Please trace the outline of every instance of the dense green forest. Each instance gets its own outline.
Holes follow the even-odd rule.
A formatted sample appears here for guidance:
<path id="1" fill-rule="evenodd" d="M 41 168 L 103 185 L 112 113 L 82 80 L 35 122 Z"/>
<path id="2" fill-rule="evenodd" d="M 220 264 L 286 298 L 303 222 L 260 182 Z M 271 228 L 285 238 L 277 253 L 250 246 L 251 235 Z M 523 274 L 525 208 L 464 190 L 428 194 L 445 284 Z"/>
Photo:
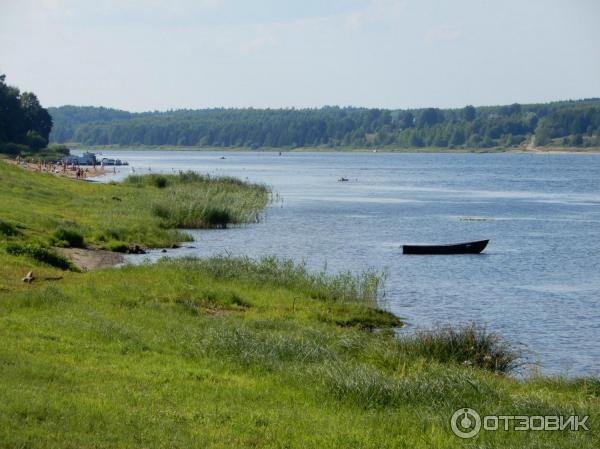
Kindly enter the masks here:
<path id="1" fill-rule="evenodd" d="M 533 141 L 536 146 L 600 147 L 600 98 L 590 99 L 539 104 L 476 107 L 468 106 L 458 109 L 429 108 L 408 110 L 326 107 L 318 109 L 209 109 L 135 113 L 105 108 L 66 106 L 49 109 L 55 124 L 51 136 L 52 141 L 60 143 L 73 142 L 90 145 L 153 145 L 262 148 L 331 147 L 461 148 L 480 148 L 525 146 Z"/>
<path id="2" fill-rule="evenodd" d="M 52 118 L 46 109 L 41 106 L 39 101 L 35 94 L 27 92 L 21 93 L 17 87 L 6 85 L 5 80 L 5 75 L 0 75 L 0 153 L 14 154 L 37 152 L 47 146 L 52 125 Z"/>

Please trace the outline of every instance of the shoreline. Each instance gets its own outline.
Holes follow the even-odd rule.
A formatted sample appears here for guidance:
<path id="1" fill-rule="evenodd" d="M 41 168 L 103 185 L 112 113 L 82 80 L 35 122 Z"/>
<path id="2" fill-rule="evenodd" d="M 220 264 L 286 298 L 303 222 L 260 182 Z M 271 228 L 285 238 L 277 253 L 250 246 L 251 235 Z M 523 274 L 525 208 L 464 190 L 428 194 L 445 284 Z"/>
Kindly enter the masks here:
<path id="1" fill-rule="evenodd" d="M 104 146 L 90 145 L 81 145 L 74 143 L 64 144 L 76 151 L 93 151 L 97 152 L 108 151 L 172 151 L 217 152 L 229 152 L 289 153 L 303 153 L 307 152 L 322 153 L 422 153 L 433 154 L 437 153 L 450 154 L 492 154 L 507 153 L 524 154 L 528 153 L 535 154 L 600 154 L 600 147 L 537 147 L 533 148 L 513 147 L 478 148 L 440 148 L 436 147 L 418 148 L 364 148 L 342 147 L 310 147 L 288 148 L 274 148 L 270 147 L 253 149 L 242 147 L 213 147 L 191 146 L 145 146 L 141 145 L 135 146 L 110 145 Z"/>
<path id="2" fill-rule="evenodd" d="M 54 164 L 26 162 L 27 161 L 18 162 L 13 159 L 4 159 L 10 164 L 31 172 L 40 173 L 45 173 L 60 177 L 85 181 L 87 178 L 97 178 L 106 175 L 108 172 L 103 167 L 80 166 L 84 171 L 84 178 L 77 178 L 77 168 L 72 166 L 65 169 L 61 166 Z"/>

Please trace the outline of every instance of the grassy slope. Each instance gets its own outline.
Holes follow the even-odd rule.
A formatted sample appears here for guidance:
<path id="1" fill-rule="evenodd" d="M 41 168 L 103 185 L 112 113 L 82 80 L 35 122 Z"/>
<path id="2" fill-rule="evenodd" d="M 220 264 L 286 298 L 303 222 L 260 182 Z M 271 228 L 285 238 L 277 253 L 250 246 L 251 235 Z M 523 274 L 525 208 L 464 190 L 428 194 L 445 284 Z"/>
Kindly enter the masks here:
<path id="1" fill-rule="evenodd" d="M 465 442 L 451 435 L 447 421 L 457 407 L 469 406 L 483 413 L 548 415 L 592 412 L 591 433 L 556 433 L 493 432 L 482 434 L 476 442 L 483 447 L 579 447 L 598 447 L 599 381 L 570 382 L 541 379 L 519 382 L 473 368 L 438 361 L 409 342 L 398 341 L 387 333 L 376 334 L 334 324 L 327 318 L 359 313 L 365 304 L 312 298 L 299 286 L 283 287 L 273 280 L 258 282 L 242 275 L 223 278 L 193 261 L 75 274 L 57 284 L 38 283 L 25 292 L 0 296 L 0 441 L 7 447 L 340 447 L 462 447 Z"/>
<path id="2" fill-rule="evenodd" d="M 11 257 L 0 249 L 3 282 L 0 293 L 0 447 L 257 447 L 324 448 L 355 447 L 390 448 L 407 447 L 590 448 L 599 446 L 600 383 L 593 379 L 570 381 L 538 378 L 521 382 L 457 363 L 443 361 L 412 340 L 397 340 L 390 332 L 372 333 L 346 324 L 363 322 L 374 313 L 368 297 L 349 288 L 364 283 L 345 277 L 307 281 L 303 271 L 219 260 L 164 262 L 158 265 L 65 274 L 61 281 L 40 281 L 24 286 L 15 277 L 5 278 L 7 264 L 20 273 L 34 263 L 24 257 Z M 463 441 L 451 434 L 448 421 L 454 410 L 465 405 L 487 414 L 592 414 L 589 432 L 488 432 L 471 441 Z M 0 214 L 26 224 L 24 232 L 34 238 L 46 235 L 38 223 L 59 212 L 49 204 L 61 203 L 51 192 L 68 192 L 67 181 L 41 177 L 49 190 L 45 196 L 35 191 L 30 202 L 36 214 L 14 213 L 2 192 Z M 74 189 L 94 189 L 95 195 L 110 197 L 119 186 L 93 186 L 74 182 Z M 88 209 L 80 217 L 93 227 L 94 212 Z M 123 220 L 137 220 L 121 212 Z"/>
<path id="3" fill-rule="evenodd" d="M 115 249 L 134 244 L 151 247 L 169 247 L 188 238 L 173 227 L 191 225 L 197 228 L 210 227 L 210 220 L 223 218 L 232 223 L 254 222 L 258 212 L 264 208 L 268 200 L 268 190 L 262 186 L 242 183 L 226 178 L 221 179 L 184 176 L 172 176 L 150 177 L 145 182 L 138 177 L 125 184 L 102 184 L 81 182 L 49 175 L 29 172 L 0 160 L 0 289 L 10 280 L 24 275 L 21 265 L 36 268 L 36 273 L 46 276 L 56 275 L 52 269 L 25 257 L 18 259 L 6 256 L 3 250 L 8 243 L 31 242 L 46 246 L 57 243 L 54 235 L 58 229 L 73 230 L 84 237 L 86 245 L 99 248 Z M 1 231 L 4 223 L 16 230 L 16 235 L 7 236 Z M 167 180 L 166 188 L 159 188 L 154 185 L 160 179 Z M 156 213 L 159 208 L 161 217 Z"/>

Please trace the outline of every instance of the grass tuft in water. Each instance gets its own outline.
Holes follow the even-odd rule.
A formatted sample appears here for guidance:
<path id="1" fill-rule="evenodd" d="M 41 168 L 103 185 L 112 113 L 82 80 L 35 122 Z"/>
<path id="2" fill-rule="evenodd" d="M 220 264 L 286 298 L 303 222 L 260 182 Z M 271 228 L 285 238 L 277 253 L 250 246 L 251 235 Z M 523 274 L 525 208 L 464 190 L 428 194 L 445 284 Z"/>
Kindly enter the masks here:
<path id="1" fill-rule="evenodd" d="M 442 326 L 433 330 L 429 330 L 418 332 L 412 336 L 402 338 L 403 342 L 419 353 L 435 359 L 443 363 L 448 362 L 453 362 L 469 366 L 476 366 L 491 371 L 501 373 L 509 373 L 522 365 L 523 358 L 519 352 L 506 340 L 497 334 L 488 332 L 485 327 L 473 323 L 455 326 Z"/>

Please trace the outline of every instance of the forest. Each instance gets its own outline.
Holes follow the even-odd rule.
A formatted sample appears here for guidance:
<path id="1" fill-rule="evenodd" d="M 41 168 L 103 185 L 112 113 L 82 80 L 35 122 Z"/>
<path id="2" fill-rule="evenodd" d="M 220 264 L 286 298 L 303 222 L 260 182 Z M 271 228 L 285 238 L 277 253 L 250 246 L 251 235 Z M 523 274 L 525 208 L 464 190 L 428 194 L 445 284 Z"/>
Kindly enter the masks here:
<path id="1" fill-rule="evenodd" d="M 55 143 L 76 143 L 88 145 L 121 145 L 222 147 L 259 148 L 338 147 L 361 148 L 506 148 L 524 146 L 533 142 L 537 146 L 570 147 L 600 147 L 600 98 L 535 104 L 474 107 L 470 105 L 455 109 L 428 108 L 405 110 L 395 110 L 329 106 L 317 109 L 229 109 L 223 108 L 134 113 L 109 108 L 68 106 L 48 109 L 55 123 L 50 138 Z"/>

